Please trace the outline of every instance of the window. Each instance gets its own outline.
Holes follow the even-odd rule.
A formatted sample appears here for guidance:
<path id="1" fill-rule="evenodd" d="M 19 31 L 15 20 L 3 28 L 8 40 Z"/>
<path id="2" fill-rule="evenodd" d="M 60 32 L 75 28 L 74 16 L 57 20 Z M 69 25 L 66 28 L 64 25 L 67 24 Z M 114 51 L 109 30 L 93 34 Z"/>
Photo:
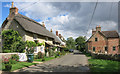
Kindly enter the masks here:
<path id="1" fill-rule="evenodd" d="M 45 38 L 47 42 L 48 40 L 47 36 L 46 38 Z"/>
<path id="2" fill-rule="evenodd" d="M 93 51 L 95 51 L 95 47 L 93 47 Z"/>
<path id="3" fill-rule="evenodd" d="M 95 41 L 98 41 L 97 37 L 96 39 L 95 37 Z"/>
<path id="4" fill-rule="evenodd" d="M 115 45 L 114 47 L 113 45 L 113 51 L 117 50 L 116 49 Z"/>
<path id="5" fill-rule="evenodd" d="M 105 47 L 105 51 L 108 51 L 108 47 Z"/>
<path id="6" fill-rule="evenodd" d="M 37 35 L 34 34 L 33 37 L 33 39 L 37 39 Z"/>

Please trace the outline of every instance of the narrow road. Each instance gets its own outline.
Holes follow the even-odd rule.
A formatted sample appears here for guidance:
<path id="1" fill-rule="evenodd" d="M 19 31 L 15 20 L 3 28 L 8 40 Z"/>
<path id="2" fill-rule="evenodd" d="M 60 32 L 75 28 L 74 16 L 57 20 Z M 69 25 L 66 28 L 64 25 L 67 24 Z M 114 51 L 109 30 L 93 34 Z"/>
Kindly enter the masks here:
<path id="1" fill-rule="evenodd" d="M 75 49 L 74 53 L 71 53 L 60 58 L 55 59 L 45 62 L 41 64 L 39 64 L 36 66 L 28 68 L 23 70 L 21 68 L 20 72 L 85 72 L 89 71 L 88 63 L 87 59 L 88 60 L 86 56 L 85 55 L 80 53 L 76 50 Z"/>

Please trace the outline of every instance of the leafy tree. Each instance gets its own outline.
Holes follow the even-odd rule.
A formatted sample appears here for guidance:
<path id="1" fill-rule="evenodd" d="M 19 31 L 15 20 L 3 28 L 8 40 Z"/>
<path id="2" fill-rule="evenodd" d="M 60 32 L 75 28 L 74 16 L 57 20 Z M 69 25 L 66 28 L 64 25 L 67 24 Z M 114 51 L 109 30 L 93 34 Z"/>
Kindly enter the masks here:
<path id="1" fill-rule="evenodd" d="M 68 49 L 75 49 L 75 44 L 76 44 L 74 39 L 72 37 L 68 37 L 70 38 L 67 38 L 66 45 Z"/>
<path id="2" fill-rule="evenodd" d="M 75 39 L 76 45 L 78 46 L 75 48 L 81 51 L 84 51 L 85 47 L 85 45 L 86 37 L 80 36 L 79 37 Z"/>
<path id="3" fill-rule="evenodd" d="M 17 47 L 17 44 L 21 41 L 22 37 L 20 36 L 18 32 L 11 29 L 7 30 L 2 31 L 2 35 L 3 45 L 3 49 L 2 47 L 3 51 L 3 52 L 7 50 L 9 50 L 11 52 L 16 52 L 17 50 L 16 51 Z"/>

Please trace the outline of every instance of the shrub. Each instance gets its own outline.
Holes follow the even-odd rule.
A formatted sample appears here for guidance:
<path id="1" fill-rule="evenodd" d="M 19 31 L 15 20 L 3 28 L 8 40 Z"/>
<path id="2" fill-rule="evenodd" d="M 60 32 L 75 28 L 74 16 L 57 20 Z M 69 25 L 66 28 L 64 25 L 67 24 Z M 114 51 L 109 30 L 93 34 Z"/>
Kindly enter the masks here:
<path id="1" fill-rule="evenodd" d="M 38 46 L 37 45 L 35 42 L 31 41 L 26 41 L 26 46 L 29 48 Z"/>
<path id="2" fill-rule="evenodd" d="M 20 41 L 16 46 L 17 46 L 17 52 L 24 53 L 25 52 L 25 48 L 26 46 L 24 41 Z"/>
<path id="3" fill-rule="evenodd" d="M 53 50 L 49 50 L 49 55 L 50 57 L 54 55 L 54 54 Z"/>
<path id="4" fill-rule="evenodd" d="M 57 47 L 53 47 L 52 49 L 54 52 L 56 48 L 57 50 Z"/>
<path id="5" fill-rule="evenodd" d="M 12 51 L 10 50 L 3 50 L 4 53 L 10 53 Z"/>
<path id="6" fill-rule="evenodd" d="M 18 62 L 16 60 L 10 59 L 9 58 L 9 63 L 12 64 L 16 64 Z"/>
<path id="7" fill-rule="evenodd" d="M 2 46 L 3 52 L 7 52 L 4 50 L 10 50 L 10 52 L 17 52 L 16 45 L 20 40 L 21 42 L 22 37 L 20 36 L 18 32 L 10 29 L 11 30 L 3 30 L 2 33 L 3 47 Z"/>
<path id="8" fill-rule="evenodd" d="M 19 56 L 16 54 L 15 54 L 11 56 L 11 59 L 17 61 L 19 60 Z"/>
<path id="9" fill-rule="evenodd" d="M 11 71 L 12 67 L 12 65 L 10 64 L 5 64 L 5 68 L 7 71 Z"/>
<path id="10" fill-rule="evenodd" d="M 40 52 L 38 52 L 38 59 L 43 58 L 44 58 L 44 54 Z"/>
<path id="11" fill-rule="evenodd" d="M 42 58 L 42 61 L 45 61 L 45 58 Z"/>
<path id="12" fill-rule="evenodd" d="M 31 48 L 27 48 L 26 51 L 27 54 L 33 54 L 34 52 L 34 47 L 29 47 Z"/>

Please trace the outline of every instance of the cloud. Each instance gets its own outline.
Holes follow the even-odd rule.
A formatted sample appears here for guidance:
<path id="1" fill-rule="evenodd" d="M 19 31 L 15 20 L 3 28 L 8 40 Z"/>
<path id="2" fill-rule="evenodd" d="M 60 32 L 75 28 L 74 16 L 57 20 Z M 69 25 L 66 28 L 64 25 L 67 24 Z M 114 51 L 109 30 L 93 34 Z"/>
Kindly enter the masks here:
<path id="1" fill-rule="evenodd" d="M 3 6 L 6 7 L 10 8 L 11 6 L 11 4 L 7 4 Z"/>
<path id="2" fill-rule="evenodd" d="M 101 25 L 103 31 L 104 30 L 115 30 L 117 29 L 118 19 L 118 4 L 117 2 L 113 2 L 113 6 L 111 2 L 102 2 L 98 3 L 93 19 L 93 20 L 88 30 L 88 26 L 95 6 L 95 2 L 38 2 L 34 4 L 31 2 L 17 2 L 16 1 L 15 6 L 19 8 L 19 12 L 25 13 L 25 15 L 33 19 L 38 20 L 42 20 L 38 22 L 44 21 L 47 29 L 50 30 L 52 28 L 55 34 L 56 29 L 57 30 L 66 38 L 67 38 L 71 36 L 75 38 L 79 36 L 87 36 L 88 39 L 90 37 L 92 32 L 92 28 L 94 28 L 98 25 Z M 111 4 L 112 6 L 112 12 L 111 9 Z"/>

